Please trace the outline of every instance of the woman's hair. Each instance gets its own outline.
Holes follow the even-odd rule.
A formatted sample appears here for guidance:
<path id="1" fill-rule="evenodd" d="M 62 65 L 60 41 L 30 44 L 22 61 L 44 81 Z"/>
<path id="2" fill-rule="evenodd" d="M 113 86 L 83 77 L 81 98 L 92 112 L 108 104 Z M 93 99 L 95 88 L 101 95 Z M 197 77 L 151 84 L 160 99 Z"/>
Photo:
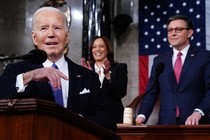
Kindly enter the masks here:
<path id="1" fill-rule="evenodd" d="M 107 49 L 107 58 L 110 62 L 111 64 L 114 63 L 114 56 L 111 42 L 107 37 L 103 36 L 95 36 L 92 41 L 89 48 L 89 55 L 90 53 L 89 58 L 91 64 L 95 63 L 95 60 L 92 53 L 93 45 L 95 40 L 100 38 L 101 39 L 104 41 L 105 45 L 105 46 Z"/>

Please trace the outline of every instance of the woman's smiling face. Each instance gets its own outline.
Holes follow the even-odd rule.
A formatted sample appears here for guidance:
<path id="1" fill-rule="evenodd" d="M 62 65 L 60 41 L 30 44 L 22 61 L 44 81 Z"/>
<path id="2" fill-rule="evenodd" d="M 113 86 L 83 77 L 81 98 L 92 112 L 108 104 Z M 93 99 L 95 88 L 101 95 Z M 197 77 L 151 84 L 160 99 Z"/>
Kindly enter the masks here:
<path id="1" fill-rule="evenodd" d="M 99 38 L 95 40 L 92 47 L 92 53 L 95 60 L 96 61 L 104 61 L 104 60 L 107 56 L 108 50 L 107 52 L 107 47 L 105 43 L 102 38 Z"/>

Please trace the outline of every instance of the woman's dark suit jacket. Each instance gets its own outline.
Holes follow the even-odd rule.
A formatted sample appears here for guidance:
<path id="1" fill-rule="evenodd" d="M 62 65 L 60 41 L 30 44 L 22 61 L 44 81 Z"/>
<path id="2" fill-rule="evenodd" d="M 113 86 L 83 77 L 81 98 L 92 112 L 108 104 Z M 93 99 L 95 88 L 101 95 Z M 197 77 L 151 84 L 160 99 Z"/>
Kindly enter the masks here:
<path id="1" fill-rule="evenodd" d="M 123 121 L 123 117 L 124 107 L 121 100 L 125 95 L 126 97 L 127 89 L 127 83 L 128 79 L 127 74 L 128 73 L 127 68 L 127 64 L 123 63 L 112 63 L 111 66 L 110 70 L 111 72 L 111 79 L 109 80 L 108 81 L 105 77 L 104 79 L 102 87 L 102 89 L 109 98 L 110 100 L 111 109 L 113 113 L 113 118 L 115 118 L 117 124 L 118 123 L 122 123 Z M 93 69 L 93 64 L 92 67 Z"/>

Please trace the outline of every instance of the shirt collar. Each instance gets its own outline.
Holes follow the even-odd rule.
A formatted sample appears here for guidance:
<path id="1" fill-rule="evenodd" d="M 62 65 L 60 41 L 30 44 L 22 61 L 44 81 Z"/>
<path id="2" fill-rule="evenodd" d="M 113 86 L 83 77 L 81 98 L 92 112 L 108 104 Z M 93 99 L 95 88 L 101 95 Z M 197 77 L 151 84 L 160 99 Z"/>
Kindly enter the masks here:
<path id="1" fill-rule="evenodd" d="M 174 48 L 173 49 L 174 56 L 177 56 L 178 52 L 181 52 L 183 56 L 186 56 L 190 46 L 191 45 L 187 45 L 185 48 L 180 51 L 179 51 Z"/>
<path id="2" fill-rule="evenodd" d="M 99 68 L 96 64 L 95 62 L 94 66 L 95 72 L 98 72 L 99 70 Z"/>
<path id="3" fill-rule="evenodd" d="M 65 64 L 65 60 L 64 55 L 55 63 L 59 69 L 63 67 Z M 47 59 L 43 64 L 44 67 L 51 67 L 53 63 L 49 60 Z"/>
<path id="4" fill-rule="evenodd" d="M 94 65 L 95 72 L 98 72 L 100 70 L 103 74 L 104 71 L 102 67 L 98 67 L 96 63 Z"/>

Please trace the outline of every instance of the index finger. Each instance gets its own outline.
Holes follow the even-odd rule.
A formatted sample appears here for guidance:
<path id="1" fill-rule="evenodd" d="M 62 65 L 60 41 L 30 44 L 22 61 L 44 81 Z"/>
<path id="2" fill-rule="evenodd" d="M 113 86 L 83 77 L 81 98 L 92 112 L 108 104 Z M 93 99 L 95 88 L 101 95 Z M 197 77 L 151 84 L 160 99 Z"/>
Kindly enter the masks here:
<path id="1" fill-rule="evenodd" d="M 65 80 L 66 80 L 70 79 L 60 71 L 58 69 L 57 73 L 58 72 L 59 77 Z"/>

